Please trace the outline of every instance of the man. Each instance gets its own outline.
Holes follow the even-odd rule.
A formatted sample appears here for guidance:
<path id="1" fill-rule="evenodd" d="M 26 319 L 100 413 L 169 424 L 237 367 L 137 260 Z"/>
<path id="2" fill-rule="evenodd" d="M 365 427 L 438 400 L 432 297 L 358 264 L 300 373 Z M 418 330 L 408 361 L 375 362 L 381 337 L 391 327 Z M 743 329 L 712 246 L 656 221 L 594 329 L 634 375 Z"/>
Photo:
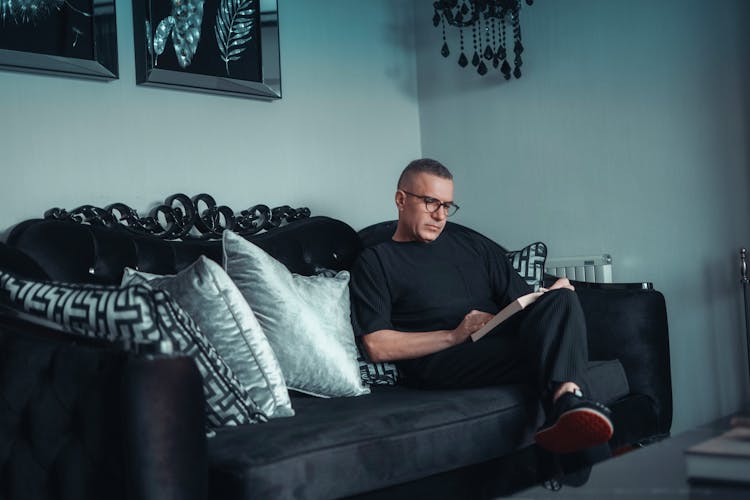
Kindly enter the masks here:
<path id="1" fill-rule="evenodd" d="M 411 382 L 427 388 L 456 388 L 532 382 L 537 388 L 548 420 L 536 435 L 537 444 L 554 453 L 569 453 L 608 442 L 613 431 L 609 410 L 602 405 L 584 398 L 586 388 L 587 342 L 583 315 L 572 285 L 565 279 L 558 280 L 530 306 L 512 316 L 480 340 L 472 342 L 470 335 L 479 329 L 503 307 L 532 290 L 512 268 L 504 254 L 490 241 L 472 232 L 446 229 L 446 221 L 458 208 L 453 199 L 453 179 L 448 169 L 433 159 L 412 161 L 404 170 L 398 182 L 395 200 L 398 211 L 398 224 L 391 240 L 366 249 L 351 271 L 352 312 L 356 331 L 373 362 L 395 361 Z"/>

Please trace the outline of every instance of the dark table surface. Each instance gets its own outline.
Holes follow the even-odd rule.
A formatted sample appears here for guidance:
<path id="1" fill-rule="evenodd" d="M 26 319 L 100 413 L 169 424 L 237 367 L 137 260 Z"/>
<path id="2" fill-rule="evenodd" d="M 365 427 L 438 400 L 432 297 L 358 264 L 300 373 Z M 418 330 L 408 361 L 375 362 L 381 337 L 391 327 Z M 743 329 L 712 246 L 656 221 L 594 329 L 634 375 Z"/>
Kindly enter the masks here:
<path id="1" fill-rule="evenodd" d="M 729 428 L 729 416 L 696 428 L 686 431 L 675 436 L 611 459 L 593 466 L 588 481 L 580 487 L 563 486 L 560 491 L 551 491 L 540 486 L 525 490 L 511 496 L 517 499 L 608 499 L 625 500 L 649 498 L 667 499 L 699 499 L 730 500 L 739 499 L 750 500 L 750 487 L 712 483 L 689 483 L 686 476 L 684 450 L 693 445 L 717 435 Z"/>

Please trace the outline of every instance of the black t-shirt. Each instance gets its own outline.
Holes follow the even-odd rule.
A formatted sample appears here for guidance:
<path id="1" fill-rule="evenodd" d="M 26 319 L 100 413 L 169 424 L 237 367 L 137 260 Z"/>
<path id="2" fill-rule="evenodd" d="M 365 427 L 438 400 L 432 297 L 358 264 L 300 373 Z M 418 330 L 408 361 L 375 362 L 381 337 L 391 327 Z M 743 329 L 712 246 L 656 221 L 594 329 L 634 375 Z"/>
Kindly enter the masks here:
<path id="1" fill-rule="evenodd" d="M 455 328 L 469 311 L 476 309 L 493 314 L 516 298 L 533 291 L 512 268 L 504 253 L 497 245 L 480 235 L 454 229 L 449 225 L 437 239 L 428 243 L 387 241 L 364 250 L 351 270 L 351 293 L 353 322 L 357 336 L 384 329 L 403 331 L 428 331 Z"/>

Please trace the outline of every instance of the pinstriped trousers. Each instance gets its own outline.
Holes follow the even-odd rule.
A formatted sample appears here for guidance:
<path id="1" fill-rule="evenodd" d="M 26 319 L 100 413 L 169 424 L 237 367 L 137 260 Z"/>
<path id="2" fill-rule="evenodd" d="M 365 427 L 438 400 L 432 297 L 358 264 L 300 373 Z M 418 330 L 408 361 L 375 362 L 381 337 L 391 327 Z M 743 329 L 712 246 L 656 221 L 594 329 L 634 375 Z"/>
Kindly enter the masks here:
<path id="1" fill-rule="evenodd" d="M 571 381 L 579 385 L 584 393 L 589 392 L 585 377 L 588 363 L 588 351 L 585 320 L 576 293 L 565 288 L 544 293 L 537 301 L 504 322 L 477 342 L 468 341 L 436 353 L 416 359 L 399 362 L 399 366 L 406 375 L 406 383 L 417 387 L 441 389 L 465 388 L 516 383 L 534 384 L 544 402 L 560 383 Z"/>

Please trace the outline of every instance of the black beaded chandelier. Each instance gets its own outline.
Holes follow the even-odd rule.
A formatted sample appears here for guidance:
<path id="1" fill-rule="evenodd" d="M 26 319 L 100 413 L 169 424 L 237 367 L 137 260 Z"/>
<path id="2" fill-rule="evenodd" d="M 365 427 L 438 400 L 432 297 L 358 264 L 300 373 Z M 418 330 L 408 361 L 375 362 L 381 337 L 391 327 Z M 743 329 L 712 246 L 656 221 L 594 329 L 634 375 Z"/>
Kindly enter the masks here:
<path id="1" fill-rule="evenodd" d="M 522 77 L 521 67 L 523 63 L 521 56 L 524 49 L 521 40 L 521 32 L 519 16 L 521 8 L 522 0 L 438 0 L 433 3 L 435 13 L 432 21 L 435 27 L 441 26 L 443 43 L 440 53 L 447 58 L 450 54 L 445 32 L 446 24 L 459 28 L 460 52 L 457 62 L 462 67 L 472 65 L 481 76 L 487 74 L 489 64 L 500 69 L 506 80 L 510 79 L 511 73 L 517 78 Z M 471 29 L 473 52 L 470 61 L 466 55 L 464 28 Z M 512 30 L 513 48 L 513 69 L 509 62 L 508 45 L 506 35 L 508 24 Z M 525 0 L 527 5 L 532 5 L 534 0 Z"/>

